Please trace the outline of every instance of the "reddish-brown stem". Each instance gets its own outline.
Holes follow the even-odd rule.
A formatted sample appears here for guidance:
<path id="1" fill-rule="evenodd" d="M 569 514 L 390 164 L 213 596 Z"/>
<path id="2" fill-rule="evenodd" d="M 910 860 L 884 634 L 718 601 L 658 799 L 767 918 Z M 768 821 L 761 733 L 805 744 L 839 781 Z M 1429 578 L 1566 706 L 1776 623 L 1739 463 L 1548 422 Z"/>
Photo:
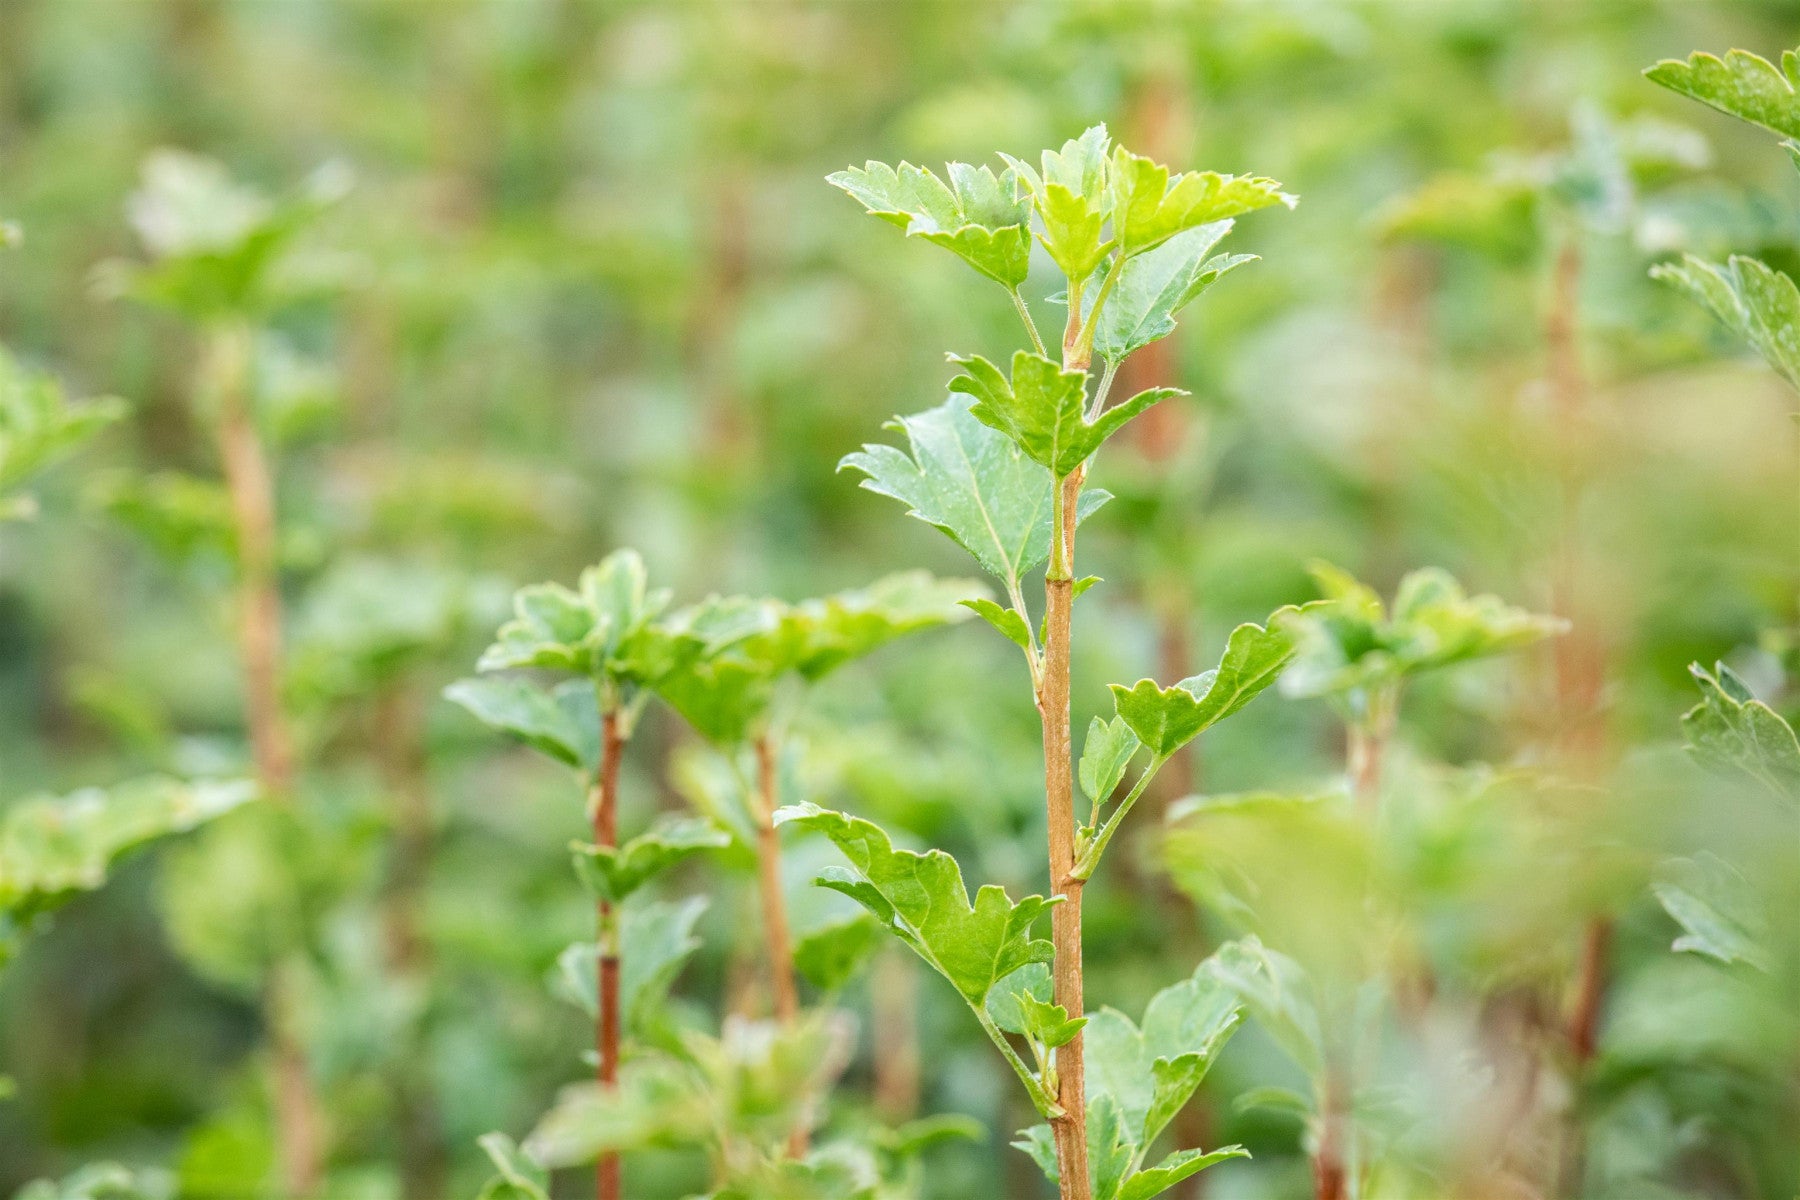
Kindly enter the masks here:
<path id="1" fill-rule="evenodd" d="M 1348 1173 L 1345 1165 L 1343 1143 L 1344 1127 L 1342 1085 L 1336 1074 L 1328 1068 L 1319 1127 L 1319 1137 L 1314 1159 L 1315 1200 L 1346 1200 L 1348 1193 Z"/>
<path id="2" fill-rule="evenodd" d="M 249 389 L 252 343 L 249 328 L 232 324 L 213 335 L 206 369 L 213 399 L 218 406 L 216 435 L 232 511 L 238 551 L 239 639 L 245 683 L 245 713 L 260 783 L 275 799 L 289 799 L 293 773 L 292 743 L 280 697 L 282 610 L 277 577 L 277 532 L 272 475 L 251 409 Z"/>
<path id="3" fill-rule="evenodd" d="M 765 732 L 754 741 L 757 766 L 757 815 L 759 887 L 775 1017 L 783 1027 L 791 1027 L 799 1016 L 799 998 L 793 963 L 792 945 L 782 881 L 780 835 L 773 818 L 779 799 L 779 744 L 774 732 Z M 804 1126 L 791 1131 L 787 1147 L 791 1156 L 798 1157 L 807 1151 L 808 1135 Z"/>
<path id="4" fill-rule="evenodd" d="M 613 906 L 605 900 L 596 901 L 597 946 L 596 963 L 597 1004 L 595 1034 L 597 1057 L 596 1081 L 603 1090 L 617 1087 L 620 1040 L 620 948 Z M 617 798 L 619 769 L 625 742 L 621 713 L 611 706 L 601 712 L 601 748 L 590 801 L 593 839 L 597 846 L 612 847 L 617 845 Z M 616 1154 L 602 1154 L 596 1166 L 597 1200 L 622 1200 L 622 1164 Z"/>
<path id="5" fill-rule="evenodd" d="M 215 407 L 214 427 L 232 514 L 238 561 L 238 640 L 244 678 L 244 709 L 259 786 L 272 799 L 285 804 L 292 801 L 293 769 L 292 743 L 281 698 L 282 605 L 278 587 L 277 530 L 273 478 L 251 408 L 252 330 L 236 321 L 211 331 L 202 366 L 202 392 Z M 315 1194 L 322 1181 L 326 1139 L 324 1115 L 311 1079 L 306 1054 L 294 1028 L 291 973 L 280 969 L 270 980 L 263 1008 L 272 1040 L 278 1166 L 286 1196 L 301 1198 Z"/>
<path id="6" fill-rule="evenodd" d="M 1063 899 L 1052 911 L 1054 949 L 1053 1000 L 1071 1014 L 1084 1014 L 1081 904 L 1083 881 L 1071 877 L 1076 860 L 1070 721 L 1070 648 L 1073 590 L 1072 571 L 1077 507 L 1084 471 L 1079 468 L 1059 482 L 1061 527 L 1055 531 L 1061 552 L 1052 558 L 1064 568 L 1047 572 L 1045 639 L 1037 706 L 1040 712 L 1045 763 L 1049 874 L 1052 894 Z M 1083 1047 L 1084 1038 L 1080 1035 L 1057 1049 L 1058 1102 L 1064 1114 L 1052 1121 L 1062 1200 L 1089 1200 Z"/>
<path id="7" fill-rule="evenodd" d="M 1614 923 L 1604 916 L 1591 919 L 1584 936 L 1573 1006 L 1567 1029 L 1567 1044 L 1572 1074 L 1578 1087 L 1597 1050 L 1601 1012 L 1603 1007 L 1609 954 L 1614 932 Z M 1565 1128 L 1557 1194 L 1571 1198 L 1580 1194 L 1586 1167 L 1586 1141 L 1576 1098 L 1576 1107 Z"/>

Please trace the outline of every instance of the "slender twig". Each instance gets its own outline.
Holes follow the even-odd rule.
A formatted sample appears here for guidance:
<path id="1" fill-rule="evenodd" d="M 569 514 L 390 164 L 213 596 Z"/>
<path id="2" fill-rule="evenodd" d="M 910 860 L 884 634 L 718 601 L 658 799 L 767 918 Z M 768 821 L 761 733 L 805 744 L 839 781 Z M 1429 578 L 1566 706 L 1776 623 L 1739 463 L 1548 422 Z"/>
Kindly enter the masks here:
<path id="1" fill-rule="evenodd" d="M 1010 288 L 1009 293 L 1014 305 L 1023 322 L 1037 353 L 1041 356 L 1046 354 L 1046 348 L 1038 329 L 1023 296 L 1017 288 Z"/>
<path id="2" fill-rule="evenodd" d="M 1084 880 L 1090 878 L 1118 827 L 1168 759 L 1161 755 L 1153 757 L 1131 790 L 1115 809 L 1103 826 L 1083 851 L 1071 874 L 1076 878 Z"/>
<path id="3" fill-rule="evenodd" d="M 779 734 L 770 729 L 759 735 L 753 744 L 757 763 L 756 810 L 758 868 L 765 942 L 776 1018 L 784 1028 L 791 1028 L 799 1016 L 799 1002 L 790 931 L 782 882 L 780 835 L 773 816 L 779 805 Z M 787 1148 L 791 1157 L 801 1157 L 807 1150 L 808 1132 L 802 1124 L 790 1131 Z"/>
<path id="4" fill-rule="evenodd" d="M 291 803 L 293 783 L 292 741 L 281 696 L 281 644 L 283 617 L 278 583 L 277 532 L 273 477 L 252 410 L 251 391 L 253 332 L 245 322 L 232 320 L 216 327 L 209 333 L 202 365 L 201 389 L 216 408 L 215 431 L 232 513 L 238 560 L 238 637 L 244 675 L 244 708 L 258 781 L 264 792 L 277 802 Z M 278 968 L 269 980 L 263 1005 L 272 1043 L 279 1172 L 287 1195 L 299 1198 L 315 1195 L 322 1181 L 327 1134 L 324 1113 L 311 1078 L 305 1049 L 295 1029 L 293 990 L 297 985 L 291 968 Z"/>
<path id="5" fill-rule="evenodd" d="M 621 1027 L 620 999 L 621 951 L 617 918 L 612 904 L 605 900 L 596 900 L 597 951 L 596 956 L 597 1009 L 595 1033 L 597 1056 L 596 1081 L 603 1090 L 617 1088 Z M 601 705 L 601 748 L 591 792 L 590 814 L 595 845 L 609 848 L 617 846 L 617 798 L 619 769 L 627 735 L 618 708 L 602 697 Z M 622 1164 L 617 1154 L 602 1154 L 596 1165 L 597 1200 L 622 1200 Z"/>

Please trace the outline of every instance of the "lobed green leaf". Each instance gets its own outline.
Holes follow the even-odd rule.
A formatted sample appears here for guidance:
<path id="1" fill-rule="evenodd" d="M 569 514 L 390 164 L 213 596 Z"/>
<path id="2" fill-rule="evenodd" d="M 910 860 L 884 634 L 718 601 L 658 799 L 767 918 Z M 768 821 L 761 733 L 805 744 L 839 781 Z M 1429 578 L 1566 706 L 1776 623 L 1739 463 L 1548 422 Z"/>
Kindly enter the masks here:
<path id="1" fill-rule="evenodd" d="M 907 503 L 909 514 L 938 528 L 969 552 L 985 569 L 1015 589 L 1024 575 L 1047 559 L 1050 550 L 1053 480 L 1048 470 L 1033 462 L 1012 440 L 973 417 L 965 401 L 954 396 L 941 405 L 910 417 L 899 417 L 889 426 L 907 435 L 908 451 L 884 444 L 869 444 L 842 459 L 838 469 L 854 469 L 864 473 L 863 488 Z M 1111 497 L 1099 489 L 1084 489 L 1077 516 L 1084 519 Z"/>
<path id="2" fill-rule="evenodd" d="M 1749 343 L 1790 385 L 1800 390 L 1800 291 L 1790 277 L 1753 258 L 1733 255 L 1724 266 L 1686 254 L 1681 261 L 1659 264 L 1650 271 L 1653 277 L 1674 285 L 1708 309 L 1727 328 Z"/>
<path id="3" fill-rule="evenodd" d="M 1030 895 L 1014 903 L 999 885 L 982 886 L 971 905 L 959 868 L 953 858 L 939 849 L 922 854 L 894 848 L 884 830 L 866 820 L 808 804 L 781 808 L 775 815 L 777 824 L 792 824 L 827 835 L 851 862 L 851 869 L 831 867 L 815 882 L 855 899 L 951 983 L 972 1007 L 981 1007 L 994 983 L 1029 962 L 1048 962 L 1054 953 L 1050 942 L 1030 936 L 1033 924 L 1054 902 Z"/>
<path id="4" fill-rule="evenodd" d="M 1012 171 L 996 176 L 990 168 L 954 162 L 947 164 L 948 185 L 930 170 L 902 162 L 898 168 L 870 160 L 863 168 L 851 168 L 829 175 L 826 180 L 863 204 L 868 212 L 904 229 L 908 236 L 917 236 L 954 252 L 976 270 L 1015 291 L 1027 278 L 1030 248 L 1028 205 L 1018 196 Z"/>
<path id="5" fill-rule="evenodd" d="M 1097 717 L 1091 719 L 1078 768 L 1079 783 L 1083 791 L 1094 804 L 1099 805 L 1108 801 L 1122 779 L 1130 761 L 1142 744 L 1122 716 L 1115 716 L 1111 722 L 1106 722 Z"/>
<path id="6" fill-rule="evenodd" d="M 1109 408 L 1090 420 L 1087 414 L 1086 372 L 1065 370 L 1047 358 L 1020 349 L 1013 357 L 1010 379 L 984 357 L 950 358 L 967 372 L 950 381 L 950 391 L 971 396 L 970 415 L 1007 436 L 1035 462 L 1047 468 L 1056 479 L 1062 479 L 1091 458 L 1101 444 L 1142 411 L 1170 396 L 1185 394 L 1174 388 L 1152 388 Z"/>
<path id="7" fill-rule="evenodd" d="M 1755 697 L 1739 677 L 1721 662 L 1709 674 L 1696 662 L 1689 669 L 1701 691 L 1702 701 L 1682 717 L 1682 729 L 1690 754 L 1707 769 L 1726 775 L 1743 774 L 1760 782 L 1779 795 L 1800 799 L 1800 742 L 1791 726 L 1775 711 Z"/>
<path id="8" fill-rule="evenodd" d="M 1156 755 L 1165 759 L 1210 726 L 1240 710 L 1274 682 L 1295 655 L 1295 639 L 1288 626 L 1288 618 L 1301 611 L 1290 606 L 1273 613 L 1266 627 L 1247 622 L 1233 630 L 1218 667 L 1165 689 L 1146 678 L 1129 687 L 1111 684 L 1118 718 Z"/>
<path id="9" fill-rule="evenodd" d="M 1722 58 L 1705 52 L 1695 52 L 1686 60 L 1663 60 L 1643 72 L 1651 81 L 1728 114 L 1791 138 L 1800 138 L 1800 95 L 1795 90 L 1800 81 L 1800 57 L 1794 50 L 1783 51 L 1780 68 L 1753 52 L 1733 49 Z"/>
<path id="10" fill-rule="evenodd" d="M 707 818 L 678 817 L 670 818 L 620 846 L 605 847 L 577 841 L 571 844 L 577 873 L 596 898 L 618 904 L 657 874 L 704 850 L 728 848 L 732 843 L 731 834 Z"/>
<path id="11" fill-rule="evenodd" d="M 1121 269 L 1118 281 L 1096 320 L 1093 351 L 1114 365 L 1143 347 L 1172 333 L 1176 327 L 1174 316 L 1227 273 L 1258 258 L 1254 255 L 1211 255 L 1211 250 L 1233 226 L 1230 220 L 1205 224 L 1176 234 L 1157 247 L 1130 258 Z"/>

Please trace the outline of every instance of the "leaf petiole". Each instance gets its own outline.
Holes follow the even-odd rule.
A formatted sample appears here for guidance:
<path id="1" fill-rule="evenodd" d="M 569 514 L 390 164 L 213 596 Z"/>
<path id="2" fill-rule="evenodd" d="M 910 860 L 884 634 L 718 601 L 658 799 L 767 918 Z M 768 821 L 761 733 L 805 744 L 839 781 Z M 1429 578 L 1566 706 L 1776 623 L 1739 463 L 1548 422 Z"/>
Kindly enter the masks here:
<path id="1" fill-rule="evenodd" d="M 1127 796 L 1122 800 L 1091 842 L 1083 848 L 1071 873 L 1071 878 L 1085 880 L 1091 877 L 1117 828 L 1161 768 L 1168 760 L 1168 756 L 1158 755 L 1152 758 Z"/>
<path id="2" fill-rule="evenodd" d="M 1008 290 L 1016 310 L 1021 318 L 1037 353 L 1041 356 L 1046 355 L 1046 347 L 1028 307 L 1019 289 L 1015 287 Z"/>

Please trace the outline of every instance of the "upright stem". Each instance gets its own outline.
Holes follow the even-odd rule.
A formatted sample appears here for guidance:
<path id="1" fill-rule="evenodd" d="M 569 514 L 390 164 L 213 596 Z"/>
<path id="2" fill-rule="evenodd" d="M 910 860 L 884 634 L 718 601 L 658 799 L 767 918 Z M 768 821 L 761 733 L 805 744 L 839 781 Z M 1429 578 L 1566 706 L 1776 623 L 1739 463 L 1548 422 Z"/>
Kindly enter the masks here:
<path id="1" fill-rule="evenodd" d="M 597 994 L 596 1045 L 598 1061 L 596 1079 L 602 1089 L 617 1087 L 620 1040 L 620 949 L 617 923 L 612 905 L 603 899 L 596 902 L 597 940 L 596 971 Z M 594 844 L 604 847 L 616 847 L 618 774 L 626 737 L 617 707 L 604 707 L 601 716 L 601 751 L 590 800 Z M 597 1200 L 622 1200 L 622 1166 L 617 1154 L 602 1154 L 596 1166 Z"/>
<path id="2" fill-rule="evenodd" d="M 292 743 L 280 697 L 282 610 L 277 577 L 277 531 L 272 477 L 251 409 L 249 391 L 252 342 L 249 326 L 234 322 L 215 331 L 207 350 L 206 380 L 217 410 L 216 434 L 232 510 L 239 560 L 239 639 L 244 671 L 246 717 L 260 783 L 275 798 L 288 800 L 293 778 Z"/>
<path id="3" fill-rule="evenodd" d="M 1608 960 L 1614 929 L 1613 922 L 1607 917 L 1595 917 L 1589 921 L 1584 937 L 1575 1001 L 1568 1028 L 1568 1048 L 1576 1081 L 1582 1080 L 1597 1050 L 1600 1019 L 1604 998 Z M 1557 1194 L 1564 1197 L 1580 1196 L 1585 1173 L 1586 1142 L 1578 1109 L 1569 1120 L 1564 1135 Z"/>
<path id="4" fill-rule="evenodd" d="M 757 764 L 756 824 L 760 896 L 775 1015 L 784 1028 L 793 1026 L 799 1015 L 798 990 L 794 972 L 792 946 L 782 881 L 780 836 L 773 819 L 779 797 L 779 745 L 776 733 L 767 730 L 754 741 Z M 809 1137 L 804 1126 L 790 1131 L 788 1153 L 797 1158 L 806 1152 Z"/>
<path id="5" fill-rule="evenodd" d="M 293 746 L 280 696 L 282 612 L 277 573 L 277 531 L 272 473 L 254 420 L 250 392 L 253 337 L 249 325 L 236 320 L 212 330 L 203 353 L 201 390 L 216 409 L 214 427 L 231 507 L 238 554 L 238 637 L 245 683 L 244 707 L 258 781 L 264 792 L 277 802 L 292 802 Z M 306 1052 L 295 1029 L 293 969 L 280 967 L 269 980 L 263 1008 L 272 1043 L 278 1164 L 285 1195 L 298 1198 L 314 1195 L 322 1182 L 326 1139 L 325 1117 L 310 1076 Z"/>
<path id="6" fill-rule="evenodd" d="M 1343 1083 L 1335 1068 L 1328 1065 L 1323 1090 L 1319 1126 L 1318 1142 L 1314 1157 L 1314 1200 L 1345 1200 L 1348 1195 L 1348 1172 L 1345 1164 Z"/>
<path id="7" fill-rule="evenodd" d="M 1046 578 L 1046 608 L 1043 668 L 1037 698 L 1044 746 L 1050 887 L 1063 901 L 1052 909 L 1054 950 L 1053 1000 L 1072 1015 L 1084 1013 L 1082 955 L 1081 879 L 1075 878 L 1076 836 L 1070 728 L 1070 653 L 1073 588 L 1072 573 L 1077 504 L 1085 469 L 1080 467 L 1058 483 L 1056 546 Z M 1089 1200 L 1083 1047 L 1085 1038 L 1081 1034 L 1057 1049 L 1058 1100 L 1064 1115 L 1052 1121 L 1062 1200 Z"/>

